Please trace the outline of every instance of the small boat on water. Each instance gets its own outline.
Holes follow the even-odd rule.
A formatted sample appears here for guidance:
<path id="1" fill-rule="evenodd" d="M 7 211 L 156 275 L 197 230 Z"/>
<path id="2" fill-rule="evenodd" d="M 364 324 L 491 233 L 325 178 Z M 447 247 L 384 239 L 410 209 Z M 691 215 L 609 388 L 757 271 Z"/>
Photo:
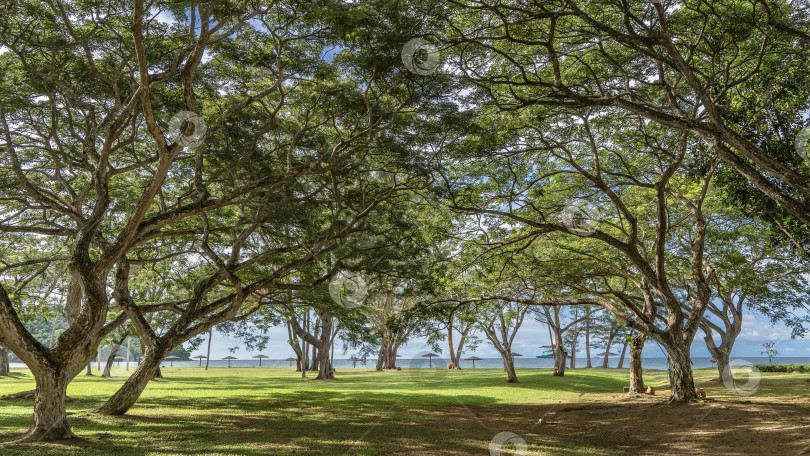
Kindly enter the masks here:
<path id="1" fill-rule="evenodd" d="M 535 358 L 552 358 L 555 356 L 551 353 L 544 353 L 540 355 L 535 356 L 537 357 Z"/>

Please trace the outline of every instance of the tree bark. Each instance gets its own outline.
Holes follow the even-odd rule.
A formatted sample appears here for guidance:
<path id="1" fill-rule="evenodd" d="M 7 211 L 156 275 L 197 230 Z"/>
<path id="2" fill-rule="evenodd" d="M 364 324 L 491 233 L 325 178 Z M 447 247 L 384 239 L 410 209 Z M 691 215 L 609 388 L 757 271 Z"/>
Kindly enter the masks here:
<path id="1" fill-rule="evenodd" d="M 564 376 L 566 367 L 565 368 L 566 356 L 567 354 L 562 344 L 558 343 L 555 350 L 554 354 L 554 358 L 555 362 L 553 373 L 554 376 Z"/>
<path id="2" fill-rule="evenodd" d="M 688 346 L 684 348 L 675 346 L 667 348 L 669 359 L 669 375 L 671 392 L 670 401 L 671 404 L 684 404 L 697 399 L 693 378 L 693 374 L 691 366 L 691 359 Z"/>
<path id="3" fill-rule="evenodd" d="M 88 363 L 85 374 L 87 376 L 93 376 L 92 369 L 92 362 L 90 363 Z"/>
<path id="4" fill-rule="evenodd" d="M 123 415 L 134 405 L 150 381 L 158 377 L 160 370 L 160 363 L 163 359 L 171 350 L 156 348 L 147 348 L 142 361 L 129 378 L 125 381 L 124 385 L 97 410 L 100 413 L 110 415 Z"/>
<path id="5" fill-rule="evenodd" d="M 4 346 L 0 344 L 0 376 L 8 376 L 10 372 L 9 361 L 9 350 Z"/>
<path id="6" fill-rule="evenodd" d="M 559 324 L 555 324 L 553 333 L 554 333 L 553 347 L 554 351 L 554 365 L 553 376 L 564 376 L 566 367 L 565 365 L 566 361 L 567 352 L 565 351 L 561 327 L 560 329 Z M 548 328 L 552 328 L 550 324 Z"/>
<path id="7" fill-rule="evenodd" d="M 20 442 L 57 441 L 75 438 L 66 421 L 66 388 L 73 376 L 60 366 L 52 370 L 44 370 L 35 375 L 35 382 L 36 386 L 34 404 L 34 421 L 32 426 Z"/>
<path id="8" fill-rule="evenodd" d="M 717 363 L 717 367 L 719 374 L 719 378 L 724 381 L 733 380 L 733 374 L 730 368 L 730 354 L 724 351 L 719 351 L 713 355 Z M 727 380 L 727 376 L 732 377 Z"/>
<path id="9" fill-rule="evenodd" d="M 511 351 L 507 351 L 502 353 L 501 353 L 503 360 L 504 370 L 507 375 L 506 381 L 510 383 L 518 382 L 517 376 L 515 371 L 513 358 L 511 355 Z"/>
<path id="10" fill-rule="evenodd" d="M 637 393 L 641 393 L 645 392 L 642 370 L 642 352 L 647 337 L 639 332 L 633 339 L 630 344 L 630 392 Z"/>

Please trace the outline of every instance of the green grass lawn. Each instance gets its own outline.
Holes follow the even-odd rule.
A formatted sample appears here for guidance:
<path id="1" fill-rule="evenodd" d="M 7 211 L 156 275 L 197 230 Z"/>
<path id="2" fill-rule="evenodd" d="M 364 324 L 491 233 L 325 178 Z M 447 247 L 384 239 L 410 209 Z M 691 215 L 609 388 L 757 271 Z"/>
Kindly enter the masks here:
<path id="1" fill-rule="evenodd" d="M 405 454 L 422 455 L 489 454 L 490 441 L 501 431 L 512 432 L 526 440 L 530 454 L 594 455 L 639 453 L 620 442 L 608 445 L 596 437 L 571 435 L 572 426 L 559 424 L 555 433 L 548 427 L 571 418 L 575 429 L 577 413 L 590 412 L 589 407 L 615 407 L 619 412 L 604 411 L 608 417 L 645 410 L 667 410 L 677 408 L 652 404 L 647 398 L 630 400 L 620 393 L 629 380 L 626 369 L 579 369 L 566 371 L 565 377 L 553 377 L 549 370 L 518 370 L 519 384 L 506 384 L 503 372 L 496 369 L 374 371 L 367 369 L 339 369 L 337 380 L 325 382 L 302 378 L 290 368 L 163 368 L 164 379 L 153 381 L 127 415 L 113 418 L 96 414 L 92 411 L 117 390 L 126 378 L 123 368 L 115 368 L 111 379 L 80 375 L 67 389 L 74 401 L 68 405 L 69 419 L 74 432 L 87 440 L 77 444 L 2 445 L 2 455 L 140 455 L 189 454 L 257 456 L 279 454 L 335 455 L 344 454 L 373 455 Z M 717 404 L 758 401 L 786 401 L 808 405 L 809 374 L 762 374 L 761 386 L 753 398 L 738 398 L 720 383 L 709 381 L 716 376 L 716 370 L 696 370 L 696 385 L 704 387 Z M 32 400 L 0 401 L 0 442 L 12 441 L 31 424 Z M 33 389 L 33 378 L 26 370 L 14 369 L 11 377 L 0 377 L 0 395 Z M 645 382 L 659 389 L 658 400 L 666 398 L 666 372 L 645 372 Z M 606 432 L 598 426 L 612 426 L 593 418 L 593 432 Z M 537 424 L 541 418 L 552 424 Z"/>

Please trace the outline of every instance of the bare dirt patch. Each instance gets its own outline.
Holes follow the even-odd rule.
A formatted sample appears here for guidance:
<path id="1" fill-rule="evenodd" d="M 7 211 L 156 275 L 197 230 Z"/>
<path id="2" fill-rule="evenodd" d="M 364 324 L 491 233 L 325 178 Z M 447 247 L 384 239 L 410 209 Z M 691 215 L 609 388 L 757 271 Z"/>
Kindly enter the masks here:
<path id="1" fill-rule="evenodd" d="M 504 430 L 518 434 L 532 447 L 546 449 L 541 454 L 567 453 L 565 449 L 581 448 L 600 449 L 605 453 L 643 455 L 659 455 L 704 454 L 733 456 L 759 454 L 810 455 L 810 401 L 794 398 L 790 400 L 766 400 L 728 399 L 701 401 L 679 407 L 661 404 L 662 397 L 642 397 L 619 397 L 597 403 L 593 402 L 552 405 L 503 405 L 469 406 L 445 410 L 448 415 L 441 421 L 455 427 L 460 431 L 495 434 Z"/>

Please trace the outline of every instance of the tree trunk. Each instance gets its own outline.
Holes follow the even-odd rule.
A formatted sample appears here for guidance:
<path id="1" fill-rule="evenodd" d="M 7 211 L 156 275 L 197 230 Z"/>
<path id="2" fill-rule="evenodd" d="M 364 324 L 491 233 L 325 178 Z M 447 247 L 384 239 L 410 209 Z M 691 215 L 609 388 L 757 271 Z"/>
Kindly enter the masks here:
<path id="1" fill-rule="evenodd" d="M 615 336 L 613 332 L 609 336 L 607 343 L 605 354 L 603 361 L 602 367 L 604 368 L 608 368 L 609 366 L 609 355 L 613 340 Z"/>
<path id="2" fill-rule="evenodd" d="M 111 378 L 111 368 L 116 356 L 119 349 L 121 345 L 126 338 L 128 334 L 125 334 L 122 338 L 115 343 L 111 350 L 106 362 L 102 377 L 107 378 Z"/>
<path id="3" fill-rule="evenodd" d="M 55 372 L 42 371 L 35 376 L 34 423 L 22 440 L 22 442 L 55 441 L 70 439 L 75 437 L 66 421 L 66 388 L 72 377 L 63 369 L 57 368 Z"/>
<path id="4" fill-rule="evenodd" d="M 506 352 L 501 353 L 503 360 L 504 370 L 507 375 L 507 382 L 511 383 L 518 382 L 514 366 L 513 358 L 511 355 L 511 350 L 507 350 Z"/>
<path id="5" fill-rule="evenodd" d="M 635 336 L 630 344 L 630 392 L 637 393 L 643 393 L 645 390 L 642 371 L 642 353 L 644 345 L 646 341 L 646 336 L 640 333 Z"/>
<path id="6" fill-rule="evenodd" d="M 669 359 L 669 374 L 671 393 L 669 402 L 672 404 L 684 404 L 698 398 L 695 389 L 691 364 L 691 359 L 688 345 L 685 347 L 667 347 Z"/>
<path id="7" fill-rule="evenodd" d="M 553 328 L 554 338 L 552 341 L 552 347 L 554 351 L 554 365 L 553 376 L 564 376 L 566 365 L 565 367 L 567 353 L 564 348 L 562 333 L 562 331 L 558 324 L 555 324 Z M 549 325 L 549 329 L 553 326 Z"/>
<path id="8" fill-rule="evenodd" d="M 87 364 L 86 372 L 85 375 L 88 376 L 93 376 L 92 369 L 92 362 Z"/>
<path id="9" fill-rule="evenodd" d="M 573 369 L 575 368 L 576 360 L 576 350 L 578 335 L 575 331 L 573 337 L 570 354 L 571 359 L 569 368 Z"/>
<path id="10" fill-rule="evenodd" d="M 733 374 L 730 368 L 730 354 L 723 350 L 719 350 L 713 354 L 714 357 L 717 362 L 717 367 L 719 374 L 719 378 L 725 382 L 729 380 L 733 380 Z M 731 378 L 726 379 L 727 376 Z"/>
<path id="11" fill-rule="evenodd" d="M 9 353 L 8 349 L 4 346 L 0 344 L 0 376 L 8 376 L 10 372 L 9 361 Z"/>
<path id="12" fill-rule="evenodd" d="M 450 362 L 450 369 L 459 369 L 459 362 L 458 362 L 453 341 L 453 328 L 452 323 L 453 321 L 452 314 L 448 322 L 448 343 Z"/>
<path id="13" fill-rule="evenodd" d="M 625 340 L 619 362 L 617 368 L 622 369 L 625 358 L 628 345 L 628 343 L 625 338 Z"/>
<path id="14" fill-rule="evenodd" d="M 375 370 L 379 372 L 383 371 L 384 367 L 385 359 L 386 344 L 382 344 L 378 352 L 378 359 L 377 361 Z"/>
<path id="15" fill-rule="evenodd" d="M 213 328 L 212 326 L 210 329 L 209 327 L 209 334 L 207 350 L 206 361 L 205 369 L 207 372 L 209 365 L 210 357 L 211 345 Z"/>
<path id="16" fill-rule="evenodd" d="M 396 351 L 393 342 L 387 351 L 386 356 L 385 369 L 396 369 Z"/>
<path id="17" fill-rule="evenodd" d="M 329 348 L 332 341 L 331 337 L 332 333 L 332 316 L 323 312 L 320 317 L 320 333 L 317 362 L 318 368 L 318 375 L 315 380 L 329 380 L 334 379 L 334 372 L 332 368 L 332 364 L 329 358 Z"/>
<path id="18" fill-rule="evenodd" d="M 554 365 L 553 376 L 564 376 L 565 370 L 566 355 L 567 355 L 562 343 L 557 343 L 556 348 L 554 354 Z M 558 341 L 561 342 L 561 337 Z"/>
<path id="19" fill-rule="evenodd" d="M 155 378 L 159 378 L 160 370 L 160 361 L 172 350 L 164 350 L 147 348 L 142 361 L 129 378 L 124 383 L 122 387 L 97 410 L 100 413 L 110 415 L 123 415 L 134 405 L 150 381 Z"/>
<path id="20" fill-rule="evenodd" d="M 585 337 L 586 363 L 586 368 L 592 368 L 592 364 L 590 348 L 590 313 L 587 313 L 585 320 Z"/>

